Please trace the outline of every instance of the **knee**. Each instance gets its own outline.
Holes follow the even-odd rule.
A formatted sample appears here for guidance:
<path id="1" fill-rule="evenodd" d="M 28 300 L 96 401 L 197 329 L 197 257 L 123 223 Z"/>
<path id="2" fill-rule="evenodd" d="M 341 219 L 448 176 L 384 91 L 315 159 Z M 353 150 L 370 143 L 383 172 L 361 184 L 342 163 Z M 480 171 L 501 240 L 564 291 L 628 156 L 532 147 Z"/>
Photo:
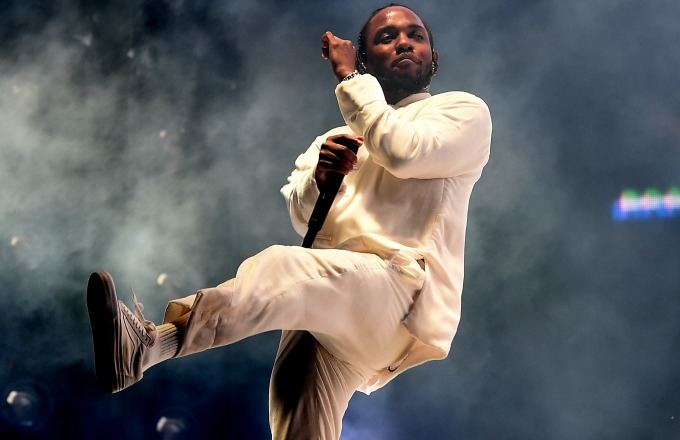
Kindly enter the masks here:
<path id="1" fill-rule="evenodd" d="M 269 262 L 274 262 L 278 260 L 283 260 L 287 258 L 287 256 L 291 254 L 295 248 L 291 246 L 279 245 L 273 245 L 258 253 L 254 258 L 259 260 L 263 260 Z"/>
<path id="2" fill-rule="evenodd" d="M 297 267 L 301 267 L 306 249 L 295 246 L 273 245 L 244 261 L 242 268 L 253 276 L 259 277 L 263 271 L 270 275 L 277 273 L 289 273 Z"/>

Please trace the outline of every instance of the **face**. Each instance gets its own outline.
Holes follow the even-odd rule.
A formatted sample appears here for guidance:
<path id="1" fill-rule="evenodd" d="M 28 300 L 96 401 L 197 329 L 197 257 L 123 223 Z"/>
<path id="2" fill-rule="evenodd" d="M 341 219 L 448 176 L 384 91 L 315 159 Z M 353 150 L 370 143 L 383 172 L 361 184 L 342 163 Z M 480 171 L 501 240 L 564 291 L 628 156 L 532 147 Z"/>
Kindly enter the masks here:
<path id="1" fill-rule="evenodd" d="M 427 31 L 421 19 L 409 9 L 401 7 L 389 7 L 379 12 L 370 22 L 366 34 L 366 65 L 367 71 L 378 79 L 386 93 L 395 93 L 402 97 L 427 89 L 433 73 L 433 55 L 436 61 L 437 53 L 433 54 Z"/>

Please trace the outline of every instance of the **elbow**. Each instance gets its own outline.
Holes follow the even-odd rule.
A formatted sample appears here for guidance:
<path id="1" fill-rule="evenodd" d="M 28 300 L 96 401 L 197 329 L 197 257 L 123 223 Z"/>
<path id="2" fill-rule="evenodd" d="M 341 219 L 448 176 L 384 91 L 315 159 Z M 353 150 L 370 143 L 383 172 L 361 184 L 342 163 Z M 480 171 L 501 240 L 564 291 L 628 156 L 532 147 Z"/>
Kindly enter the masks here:
<path id="1" fill-rule="evenodd" d="M 409 160 L 394 160 L 390 163 L 385 165 L 384 168 L 391 174 L 396 177 L 400 179 L 406 179 L 422 177 L 416 171 Z"/>
<path id="2" fill-rule="evenodd" d="M 417 177 L 417 167 L 414 166 L 418 161 L 419 156 L 425 148 L 420 142 L 419 137 L 415 132 L 408 137 L 400 136 L 386 136 L 382 141 L 385 145 L 380 149 L 387 154 L 382 155 L 380 163 L 388 172 L 398 178 L 404 179 Z"/>

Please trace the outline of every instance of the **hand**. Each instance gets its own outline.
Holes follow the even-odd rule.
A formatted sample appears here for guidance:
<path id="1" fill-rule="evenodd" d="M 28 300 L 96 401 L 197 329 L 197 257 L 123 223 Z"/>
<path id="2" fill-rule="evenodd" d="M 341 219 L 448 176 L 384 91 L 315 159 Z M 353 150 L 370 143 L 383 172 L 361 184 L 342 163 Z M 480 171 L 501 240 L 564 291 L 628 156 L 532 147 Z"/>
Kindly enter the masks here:
<path id="1" fill-rule="evenodd" d="M 331 136 L 322 144 L 315 173 L 315 179 L 318 187 L 322 188 L 326 181 L 327 175 L 334 172 L 342 174 L 343 176 L 349 174 L 357 162 L 357 154 L 354 152 L 363 144 L 364 138 L 361 136 L 343 134 L 341 135 Z"/>
<path id="2" fill-rule="evenodd" d="M 326 32 L 322 37 L 322 54 L 323 58 L 329 61 L 334 74 L 339 82 L 348 75 L 357 70 L 357 54 L 356 49 L 351 41 L 342 39 L 334 35 L 330 32 Z"/>

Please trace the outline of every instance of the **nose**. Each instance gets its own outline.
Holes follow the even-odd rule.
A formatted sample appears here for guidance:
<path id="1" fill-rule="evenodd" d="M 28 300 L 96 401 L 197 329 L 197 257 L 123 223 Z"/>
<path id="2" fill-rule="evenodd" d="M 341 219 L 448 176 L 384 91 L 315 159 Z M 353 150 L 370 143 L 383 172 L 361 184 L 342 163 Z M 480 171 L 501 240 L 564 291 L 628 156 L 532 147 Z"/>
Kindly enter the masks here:
<path id="1" fill-rule="evenodd" d="M 399 34 L 396 41 L 396 50 L 399 55 L 401 53 L 413 51 L 413 46 L 410 40 L 407 36 L 403 34 Z"/>

